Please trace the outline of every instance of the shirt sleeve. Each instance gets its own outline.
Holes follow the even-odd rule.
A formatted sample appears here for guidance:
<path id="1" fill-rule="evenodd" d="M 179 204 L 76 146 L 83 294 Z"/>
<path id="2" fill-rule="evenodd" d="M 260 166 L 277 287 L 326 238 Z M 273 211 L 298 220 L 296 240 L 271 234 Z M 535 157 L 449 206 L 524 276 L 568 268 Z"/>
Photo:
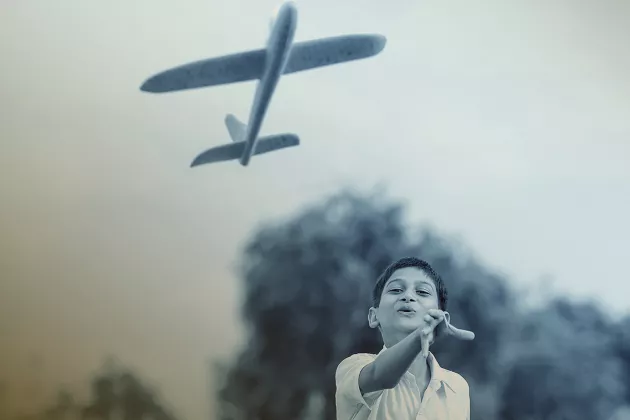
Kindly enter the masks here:
<path id="1" fill-rule="evenodd" d="M 383 391 L 376 391 L 363 395 L 360 390 L 359 385 L 359 374 L 364 367 L 375 360 L 375 356 L 370 354 L 355 354 L 343 360 L 338 366 L 335 377 L 336 381 L 336 401 L 338 412 L 354 412 L 364 406 L 371 409 L 374 404 Z"/>

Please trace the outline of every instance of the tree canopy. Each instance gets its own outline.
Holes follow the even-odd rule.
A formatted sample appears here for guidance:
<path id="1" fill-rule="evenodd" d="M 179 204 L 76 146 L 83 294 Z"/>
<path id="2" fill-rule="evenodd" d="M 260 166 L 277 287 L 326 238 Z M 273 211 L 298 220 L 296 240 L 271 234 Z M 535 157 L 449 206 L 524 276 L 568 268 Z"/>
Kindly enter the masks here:
<path id="1" fill-rule="evenodd" d="M 109 359 L 102 370 L 96 373 L 91 382 L 91 394 L 88 402 L 79 402 L 74 399 L 73 395 L 63 389 L 59 391 L 55 402 L 41 413 L 23 418 L 30 420 L 67 420 L 71 419 L 82 420 L 173 420 L 177 419 L 165 407 L 156 394 L 156 391 L 146 384 L 137 374 L 126 368 L 120 366 Z"/>

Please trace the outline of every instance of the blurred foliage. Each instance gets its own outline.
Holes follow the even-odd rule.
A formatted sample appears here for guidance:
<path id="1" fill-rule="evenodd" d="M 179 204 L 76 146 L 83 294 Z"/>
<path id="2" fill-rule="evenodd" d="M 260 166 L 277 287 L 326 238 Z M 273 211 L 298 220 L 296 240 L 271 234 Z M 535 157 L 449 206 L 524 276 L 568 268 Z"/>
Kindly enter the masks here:
<path id="1" fill-rule="evenodd" d="M 413 255 L 428 260 L 444 278 L 449 290 L 449 308 L 454 324 L 475 331 L 477 338 L 472 342 L 454 342 L 448 339 L 436 343 L 433 350 L 443 366 L 461 373 L 470 382 L 472 418 L 516 420 L 536 419 L 607 420 L 630 399 L 630 319 L 615 324 L 596 306 L 556 299 L 538 310 L 521 307 L 519 294 L 510 285 L 510 281 L 486 267 L 459 244 L 428 228 L 411 230 L 404 219 L 404 206 L 381 193 L 365 194 L 343 191 L 317 205 L 307 208 L 291 219 L 259 228 L 244 249 L 241 275 L 245 288 L 243 317 L 249 332 L 247 344 L 231 364 L 216 371 L 219 382 L 217 420 L 253 419 L 262 420 L 335 419 L 334 372 L 341 359 L 357 352 L 378 352 L 382 345 L 378 333 L 367 326 L 367 311 L 371 302 L 371 290 L 378 275 L 389 263 L 402 256 Z"/>
<path id="2" fill-rule="evenodd" d="M 608 419 L 624 401 L 625 385 L 621 370 L 623 360 L 616 355 L 616 343 L 619 337 L 616 327 L 600 310 L 589 304 L 578 304 L 557 298 L 541 310 L 528 314 L 518 341 L 518 348 L 503 395 L 502 419 L 536 418 L 541 420 L 552 419 Z"/>
<path id="3" fill-rule="evenodd" d="M 68 391 L 62 389 L 58 394 L 57 399 L 49 408 L 38 414 L 20 417 L 20 420 L 175 420 L 174 416 L 169 413 L 158 400 L 156 392 L 140 380 L 136 373 L 120 367 L 109 359 L 101 372 L 97 373 L 91 381 L 91 399 L 86 403 L 78 403 Z"/>

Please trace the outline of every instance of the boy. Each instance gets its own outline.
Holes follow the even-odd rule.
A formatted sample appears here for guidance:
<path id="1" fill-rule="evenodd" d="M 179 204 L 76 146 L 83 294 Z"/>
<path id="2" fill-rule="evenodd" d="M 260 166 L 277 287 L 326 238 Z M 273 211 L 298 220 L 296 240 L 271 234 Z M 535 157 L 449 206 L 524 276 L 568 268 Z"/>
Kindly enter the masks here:
<path id="1" fill-rule="evenodd" d="M 404 258 L 390 265 L 379 278 L 373 291 L 373 307 L 369 308 L 368 319 L 370 328 L 379 328 L 385 346 L 378 355 L 368 354 L 355 354 L 342 361 L 336 371 L 336 396 L 337 420 L 470 420 L 469 388 L 467 382 L 458 374 L 441 368 L 428 349 L 436 336 L 447 334 L 467 341 L 475 337 L 471 332 L 448 328 L 444 313 L 447 302 L 447 292 L 441 278 L 426 262 L 416 258 Z"/>

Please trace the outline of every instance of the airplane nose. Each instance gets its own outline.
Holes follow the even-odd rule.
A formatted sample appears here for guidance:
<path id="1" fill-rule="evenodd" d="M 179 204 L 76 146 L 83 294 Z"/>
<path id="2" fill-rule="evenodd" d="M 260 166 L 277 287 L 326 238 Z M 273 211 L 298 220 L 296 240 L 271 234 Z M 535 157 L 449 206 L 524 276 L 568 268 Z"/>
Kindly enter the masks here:
<path id="1" fill-rule="evenodd" d="M 297 4 L 293 1 L 288 1 L 283 4 L 283 7 L 289 8 L 295 10 L 297 10 Z"/>
<path id="2" fill-rule="evenodd" d="M 286 1 L 288 2 L 283 3 L 280 8 L 278 12 L 278 15 L 286 15 L 286 14 L 290 15 L 294 20 L 297 14 L 297 6 L 295 2 L 291 1 Z"/>

